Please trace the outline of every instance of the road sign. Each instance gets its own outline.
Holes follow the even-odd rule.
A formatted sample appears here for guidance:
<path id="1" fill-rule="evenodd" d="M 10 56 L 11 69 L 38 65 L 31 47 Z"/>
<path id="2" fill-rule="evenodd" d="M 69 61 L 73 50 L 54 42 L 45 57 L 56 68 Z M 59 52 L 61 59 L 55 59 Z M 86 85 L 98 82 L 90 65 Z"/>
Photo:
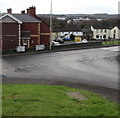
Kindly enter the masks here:
<path id="1" fill-rule="evenodd" d="M 36 50 L 44 50 L 45 48 L 45 46 L 43 45 L 36 45 Z"/>
<path id="2" fill-rule="evenodd" d="M 25 46 L 17 46 L 16 48 L 16 52 L 25 52 Z"/>

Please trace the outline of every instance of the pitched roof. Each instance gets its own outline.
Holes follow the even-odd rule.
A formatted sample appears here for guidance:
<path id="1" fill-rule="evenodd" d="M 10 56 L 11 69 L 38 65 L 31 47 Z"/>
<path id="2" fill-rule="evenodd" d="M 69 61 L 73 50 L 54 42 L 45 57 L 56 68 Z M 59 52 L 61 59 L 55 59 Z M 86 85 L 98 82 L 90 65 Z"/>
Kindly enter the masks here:
<path id="1" fill-rule="evenodd" d="M 49 18 L 46 18 L 39 14 L 40 15 L 36 15 L 36 18 L 40 20 L 49 26 L 50 26 Z"/>
<path id="2" fill-rule="evenodd" d="M 120 30 L 120 23 L 118 23 L 116 27 L 118 27 Z"/>
<path id="3" fill-rule="evenodd" d="M 12 15 L 23 22 L 42 22 L 40 20 L 36 18 L 31 15 L 27 14 L 12 14 Z"/>
<path id="4" fill-rule="evenodd" d="M 95 24 L 97 25 L 92 25 L 94 29 L 111 29 L 111 27 L 107 25 L 106 26 L 104 25 Z"/>
<path id="5" fill-rule="evenodd" d="M 8 16 L 9 17 L 21 24 L 23 22 L 21 20 L 15 17 L 11 14 L 5 14 L 1 16 L 0 19 L 0 20 Z"/>
<path id="6" fill-rule="evenodd" d="M 99 26 L 94 26 L 92 25 L 94 29 L 110 29 L 110 30 L 114 28 L 114 27 L 118 27 L 120 30 L 120 25 L 118 24 L 116 25 L 111 26 L 113 25 L 110 26 L 101 26 L 97 25 Z"/>

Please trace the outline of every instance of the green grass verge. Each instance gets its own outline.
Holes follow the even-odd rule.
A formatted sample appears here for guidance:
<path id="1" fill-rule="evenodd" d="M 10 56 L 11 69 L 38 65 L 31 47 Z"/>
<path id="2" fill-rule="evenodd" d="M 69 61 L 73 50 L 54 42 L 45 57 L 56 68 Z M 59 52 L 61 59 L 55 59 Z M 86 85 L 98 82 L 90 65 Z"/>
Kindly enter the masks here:
<path id="1" fill-rule="evenodd" d="M 106 41 L 104 42 L 103 40 L 102 45 L 109 45 L 120 44 L 120 41 Z"/>
<path id="2" fill-rule="evenodd" d="M 84 90 L 75 89 L 62 86 L 39 85 L 34 85 L 10 84 L 4 84 L 2 87 L 3 91 L 2 102 L 3 108 L 2 110 L 3 116 L 117 116 L 118 114 L 118 106 L 117 104 L 110 101 L 97 94 L 92 93 Z M 68 91 L 75 91 L 79 92 L 83 95 L 87 97 L 88 99 L 80 101 L 80 100 L 69 97 L 66 93 L 66 92 L 70 92 Z"/>

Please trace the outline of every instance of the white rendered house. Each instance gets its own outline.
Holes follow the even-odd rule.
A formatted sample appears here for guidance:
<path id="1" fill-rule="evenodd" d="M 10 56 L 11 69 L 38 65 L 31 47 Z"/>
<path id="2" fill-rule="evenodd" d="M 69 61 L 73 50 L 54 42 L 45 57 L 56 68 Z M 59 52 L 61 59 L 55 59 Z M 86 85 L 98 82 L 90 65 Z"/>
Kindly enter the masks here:
<path id="1" fill-rule="evenodd" d="M 116 26 L 110 29 L 109 27 L 105 27 L 101 26 L 103 27 L 99 26 L 101 27 L 97 26 L 91 26 L 91 29 L 93 33 L 93 37 L 91 38 L 96 39 L 111 39 L 109 38 L 114 39 L 120 39 L 120 28 L 119 28 Z"/>
<path id="2" fill-rule="evenodd" d="M 108 28 L 100 28 L 99 26 L 99 28 L 92 26 L 91 25 L 91 30 L 93 33 L 93 37 L 91 38 L 96 39 L 108 39 L 110 35 L 110 29 Z"/>
<path id="3" fill-rule="evenodd" d="M 112 29 L 111 28 L 110 37 L 110 38 L 115 39 L 120 39 L 120 28 L 116 26 Z"/>

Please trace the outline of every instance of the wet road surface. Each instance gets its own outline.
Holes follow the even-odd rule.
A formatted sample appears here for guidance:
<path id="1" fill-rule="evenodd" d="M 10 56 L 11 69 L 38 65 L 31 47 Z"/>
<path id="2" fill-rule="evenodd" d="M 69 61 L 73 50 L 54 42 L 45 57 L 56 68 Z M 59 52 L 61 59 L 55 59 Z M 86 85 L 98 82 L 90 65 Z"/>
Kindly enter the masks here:
<path id="1" fill-rule="evenodd" d="M 113 101 L 117 100 L 118 96 L 117 97 L 118 83 L 118 65 L 119 65 L 116 59 L 116 57 L 118 54 L 118 47 L 111 47 L 109 48 L 102 48 L 92 49 L 80 50 L 68 51 L 49 53 L 39 54 L 19 56 L 13 56 L 3 57 L 2 62 L 2 74 L 4 75 L 3 79 L 3 83 L 25 83 L 40 84 L 61 85 L 65 85 L 78 88 L 82 88 L 85 89 L 104 94 L 105 95 L 106 93 L 106 97 L 111 98 L 111 96 Z"/>

